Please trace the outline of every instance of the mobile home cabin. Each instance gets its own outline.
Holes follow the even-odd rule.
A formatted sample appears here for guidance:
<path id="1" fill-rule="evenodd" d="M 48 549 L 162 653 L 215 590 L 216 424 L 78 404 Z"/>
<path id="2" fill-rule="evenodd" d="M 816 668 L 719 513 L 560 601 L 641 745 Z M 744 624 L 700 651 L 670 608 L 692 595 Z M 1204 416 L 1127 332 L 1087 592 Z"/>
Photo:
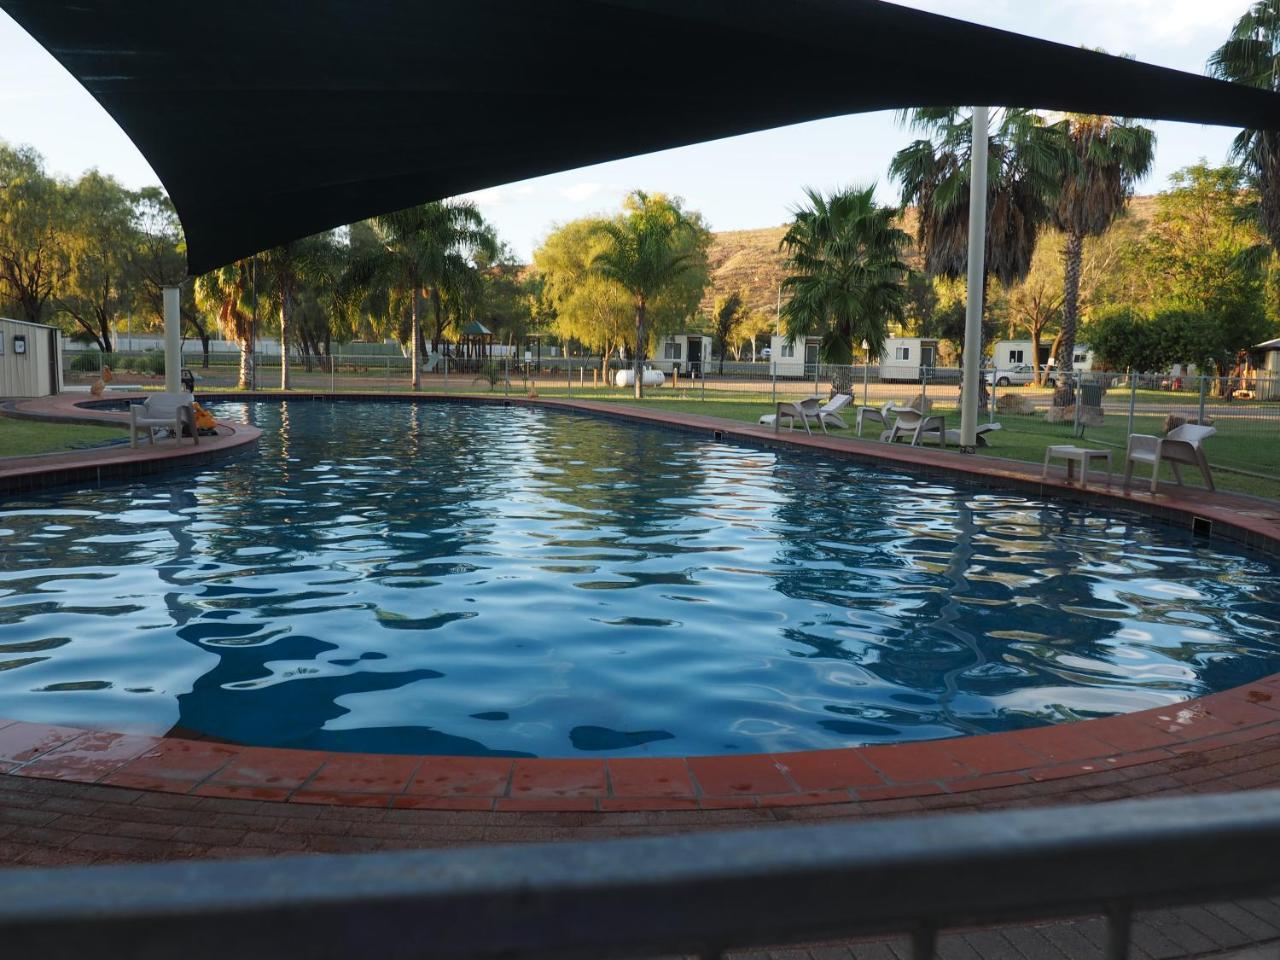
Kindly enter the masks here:
<path id="1" fill-rule="evenodd" d="M 992 368 L 997 371 L 1008 370 L 1024 365 L 1035 364 L 1042 368 L 1051 368 L 1056 365 L 1051 358 L 1052 340 L 1047 340 L 1040 343 L 1038 358 L 1033 358 L 1034 347 L 1031 340 L 1006 340 L 996 342 L 992 349 Z M 1094 352 L 1086 344 L 1077 344 L 1073 356 L 1073 366 L 1076 372 L 1089 372 L 1093 369 L 1094 359 Z"/>
<path id="2" fill-rule="evenodd" d="M 1256 391 L 1258 399 L 1269 401 L 1280 400 L 1280 338 L 1262 343 L 1252 351 L 1254 364 L 1254 375 L 1257 384 Z"/>
<path id="3" fill-rule="evenodd" d="M 0 318 L 0 398 L 28 398 L 55 395 L 62 391 L 62 336 L 55 327 L 23 321 Z"/>
<path id="4" fill-rule="evenodd" d="M 712 337 L 695 334 L 680 334 L 665 337 L 660 340 L 649 366 L 668 374 L 677 373 L 687 376 L 700 375 L 705 365 L 709 366 L 711 362 L 712 346 Z"/>
<path id="5" fill-rule="evenodd" d="M 881 360 L 880 380 L 890 382 L 920 382 L 925 370 L 934 368 L 937 362 L 938 348 L 938 340 L 914 338 L 891 338 L 886 341 L 885 350 Z"/>
<path id="6" fill-rule="evenodd" d="M 770 362 L 773 375 L 782 378 L 790 378 L 801 379 L 813 376 L 818 361 L 820 340 L 816 338 L 798 339 L 788 344 L 787 337 L 776 335 L 771 338 L 770 349 Z"/>

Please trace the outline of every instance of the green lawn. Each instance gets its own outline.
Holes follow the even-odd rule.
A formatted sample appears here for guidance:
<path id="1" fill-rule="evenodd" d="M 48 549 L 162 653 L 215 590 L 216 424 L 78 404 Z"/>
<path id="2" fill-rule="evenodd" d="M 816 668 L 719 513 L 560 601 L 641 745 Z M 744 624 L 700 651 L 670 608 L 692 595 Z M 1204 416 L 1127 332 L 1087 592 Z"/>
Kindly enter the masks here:
<path id="1" fill-rule="evenodd" d="M 1089 429 L 1083 440 L 1073 439 L 1071 425 L 1047 424 L 1042 417 L 1000 414 L 1003 430 L 990 436 L 991 446 L 979 449 L 982 455 L 1043 464 L 1046 447 L 1057 444 L 1072 444 L 1098 449 L 1112 449 L 1115 473 L 1121 472 L 1123 451 L 1127 436 L 1127 417 L 1113 417 L 1103 426 Z M 1230 472 L 1220 466 L 1226 464 L 1251 472 L 1275 474 L 1280 456 L 1280 439 L 1264 444 L 1247 428 L 1219 421 L 1219 434 L 1206 442 L 1210 462 L 1220 467 L 1215 470 L 1215 480 L 1220 489 L 1280 500 L 1280 477 L 1265 479 Z M 774 411 L 771 403 L 752 400 L 709 398 L 705 401 L 656 399 L 642 401 L 645 406 L 755 423 L 760 416 Z M 1135 419 L 1135 432 L 1159 434 L 1163 427 L 1163 416 L 1140 416 Z M 936 406 L 934 410 L 947 416 L 949 425 L 958 426 L 958 412 Z M 590 395 L 588 399 L 636 403 L 633 399 Z M 851 426 L 856 414 L 851 413 L 844 418 Z M 1172 482 L 1172 475 L 1166 466 L 1164 477 Z M 1193 472 L 1184 469 L 1184 478 Z"/>
<path id="2" fill-rule="evenodd" d="M 52 423 L 22 420 L 0 417 L 0 457 L 28 456 L 59 452 L 106 443 L 120 438 L 124 435 L 120 428 L 104 426 Z"/>

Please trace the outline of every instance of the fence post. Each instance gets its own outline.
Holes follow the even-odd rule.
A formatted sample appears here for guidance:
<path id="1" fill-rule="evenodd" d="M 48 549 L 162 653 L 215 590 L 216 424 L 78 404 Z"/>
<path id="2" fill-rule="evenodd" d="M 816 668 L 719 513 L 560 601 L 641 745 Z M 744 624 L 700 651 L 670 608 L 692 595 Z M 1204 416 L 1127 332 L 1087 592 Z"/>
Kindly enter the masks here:
<path id="1" fill-rule="evenodd" d="M 443 389 L 446 394 L 448 391 L 448 377 L 449 357 L 446 352 L 443 357 Z"/>
<path id="2" fill-rule="evenodd" d="M 509 397 L 510 393 L 510 359 L 508 356 L 504 361 L 504 396 Z"/>
<path id="3" fill-rule="evenodd" d="M 1205 417 L 1207 382 L 1208 378 L 1202 375 L 1200 378 L 1200 385 L 1198 415 L 1198 422 L 1203 424 Z"/>
<path id="4" fill-rule="evenodd" d="M 820 363 L 815 358 L 814 371 L 814 394 L 819 395 L 819 387 Z"/>
<path id="5" fill-rule="evenodd" d="M 1083 400 L 1082 389 L 1082 375 L 1078 373 L 1072 373 L 1074 384 L 1074 426 L 1073 435 L 1077 438 L 1081 437 L 1081 409 Z"/>
<path id="6" fill-rule="evenodd" d="M 328 357 L 328 361 L 330 366 L 331 380 L 331 394 L 336 393 L 336 367 L 334 355 L 331 351 Z M 340 347 L 339 345 L 338 350 L 340 355 Z"/>
<path id="7" fill-rule="evenodd" d="M 566 357 L 567 387 L 567 392 L 568 398 L 572 399 L 572 375 L 571 360 Z"/>
<path id="8" fill-rule="evenodd" d="M 771 401 L 776 407 L 777 397 L 777 384 L 776 361 L 770 360 L 771 384 Z"/>
<path id="9" fill-rule="evenodd" d="M 869 357 L 868 360 L 864 365 L 864 393 L 863 406 L 867 406 L 869 398 Z"/>
<path id="10" fill-rule="evenodd" d="M 1130 370 L 1129 381 L 1130 379 L 1130 398 L 1128 414 L 1128 423 L 1127 434 L 1131 436 L 1134 432 L 1137 388 L 1137 376 Z"/>
<path id="11" fill-rule="evenodd" d="M 699 374 L 701 397 L 701 401 L 705 403 L 706 367 L 705 362 L 700 362 L 699 367 Z"/>

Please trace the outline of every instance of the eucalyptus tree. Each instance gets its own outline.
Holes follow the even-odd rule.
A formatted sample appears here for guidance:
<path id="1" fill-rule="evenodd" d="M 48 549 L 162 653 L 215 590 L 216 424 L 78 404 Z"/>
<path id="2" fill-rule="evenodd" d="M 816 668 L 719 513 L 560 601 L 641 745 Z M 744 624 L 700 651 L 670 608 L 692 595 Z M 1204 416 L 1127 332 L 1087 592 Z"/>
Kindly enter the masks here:
<path id="1" fill-rule="evenodd" d="M 113 331 L 117 317 L 134 307 L 134 287 L 130 276 L 131 258 L 137 239 L 135 220 L 135 196 L 114 179 L 92 169 L 71 186 L 67 198 L 67 212 L 62 242 L 65 272 L 52 301 L 57 312 L 73 321 L 86 334 L 93 338 L 103 352 L 111 352 Z"/>
<path id="2" fill-rule="evenodd" d="M 989 140 L 987 251 L 983 298 L 985 309 L 987 280 L 993 276 L 1009 287 L 1025 278 L 1030 269 L 1040 231 L 1052 218 L 1061 190 L 1066 146 L 1062 126 L 1049 125 L 1035 111 L 1006 108 L 993 112 Z M 903 113 L 902 121 L 925 135 L 899 152 L 891 163 L 890 173 L 902 185 L 902 204 L 918 208 L 917 240 L 929 275 L 961 280 L 967 275 L 972 138 L 972 115 L 956 107 L 929 107 Z"/>
<path id="3" fill-rule="evenodd" d="M 69 268 L 63 252 L 66 224 L 68 186 L 46 173 L 42 156 L 28 146 L 12 147 L 0 140 L 0 300 L 13 303 L 20 319 L 39 322 L 47 320 L 48 306 Z"/>
<path id="4" fill-rule="evenodd" d="M 1064 285 L 1061 312 L 1062 318 L 1058 357 L 1058 371 L 1064 374 L 1071 373 L 1079 324 L 1081 275 L 1086 238 L 1103 236 L 1125 211 L 1138 183 L 1150 173 L 1155 159 L 1155 134 L 1151 129 L 1132 121 L 1111 117 L 1072 114 L 1066 117 L 1058 126 L 1065 134 L 1061 189 L 1053 211 L 1054 224 L 1063 234 Z"/>
<path id="5" fill-rule="evenodd" d="M 782 330 L 789 342 L 808 337 L 820 337 L 819 355 L 823 362 L 847 366 L 853 362 L 855 347 L 866 341 L 871 357 L 884 354 L 888 322 L 904 320 L 907 294 L 905 284 L 909 270 L 901 255 L 911 238 L 897 226 L 898 209 L 876 204 L 874 186 L 841 190 L 827 197 L 812 189 L 806 191 L 808 203 L 794 211 L 794 219 L 781 242 L 787 274 L 781 283 L 786 300 L 781 311 Z"/>
<path id="6" fill-rule="evenodd" d="M 409 298 L 412 390 L 420 390 L 423 342 L 422 329 L 423 304 L 427 294 L 431 296 L 436 318 L 433 346 L 438 349 L 443 332 L 444 306 L 442 288 L 462 289 L 467 273 L 475 271 L 471 258 L 478 251 L 491 252 L 496 256 L 496 238 L 473 203 L 463 201 L 431 202 L 374 218 L 373 225 L 383 249 L 376 271 L 384 276 L 389 285 L 406 291 Z"/>
<path id="7" fill-rule="evenodd" d="M 1257 0 L 1235 24 L 1227 41 L 1209 59 L 1209 72 L 1220 79 L 1280 92 L 1280 0 Z M 1241 165 L 1246 175 L 1259 194 L 1258 220 L 1273 249 L 1280 250 L 1280 131 L 1245 129 L 1233 141 L 1232 159 Z"/>
<path id="8" fill-rule="evenodd" d="M 635 398 L 643 398 L 643 363 L 648 344 L 647 320 L 650 309 L 660 304 L 668 308 L 686 307 L 685 316 L 691 314 L 701 300 L 708 280 L 707 250 L 710 244 L 710 233 L 696 215 L 687 214 L 678 200 L 635 190 L 626 200 L 622 217 L 598 223 L 595 231 L 603 243 L 589 265 L 595 274 L 615 284 L 627 293 L 634 309 L 635 329 L 633 364 Z"/>
<path id="9" fill-rule="evenodd" d="M 145 187 L 134 196 L 134 245 L 129 254 L 131 282 L 136 287 L 135 306 L 145 308 L 163 324 L 163 289 L 178 285 L 181 289 L 180 308 L 182 327 L 195 335 L 202 345 L 202 365 L 207 368 L 210 361 L 211 329 L 206 319 L 196 307 L 193 284 L 187 283 L 186 246 L 182 228 L 171 200 L 160 187 Z"/>
<path id="10" fill-rule="evenodd" d="M 614 353 L 626 345 L 634 318 L 632 303 L 625 290 L 593 269 L 592 262 L 605 245 L 601 227 L 606 221 L 599 218 L 583 218 L 555 227 L 534 253 L 533 258 L 539 289 L 535 303 L 539 316 L 550 319 L 550 326 L 564 341 L 575 340 L 602 357 L 601 378 L 607 381 L 610 361 Z"/>

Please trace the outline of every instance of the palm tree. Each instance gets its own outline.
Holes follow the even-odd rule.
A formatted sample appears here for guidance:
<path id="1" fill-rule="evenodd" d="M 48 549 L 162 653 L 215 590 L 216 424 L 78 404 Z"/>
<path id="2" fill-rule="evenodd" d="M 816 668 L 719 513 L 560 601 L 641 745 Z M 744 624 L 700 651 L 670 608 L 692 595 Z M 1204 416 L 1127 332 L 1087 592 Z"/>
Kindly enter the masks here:
<path id="1" fill-rule="evenodd" d="M 373 226 L 383 248 L 379 269 L 395 284 L 409 293 L 411 325 L 410 330 L 412 390 L 421 388 L 421 354 L 425 345 L 422 334 L 423 301 L 429 292 L 436 311 L 436 328 L 432 346 L 437 348 L 444 329 L 440 290 L 447 282 L 456 282 L 459 275 L 474 270 L 469 258 L 478 250 L 496 255 L 496 238 L 473 203 L 461 201 L 429 203 L 373 218 Z"/>
<path id="2" fill-rule="evenodd" d="M 875 203 L 875 185 L 839 191 L 827 199 L 814 189 L 806 190 L 809 204 L 795 211 L 794 220 L 780 244 L 786 256 L 784 268 L 791 273 L 782 280 L 783 290 L 791 295 L 781 310 L 781 325 L 789 343 L 800 337 L 821 336 L 820 358 L 823 362 L 847 366 L 853 362 L 855 345 L 867 342 L 872 356 L 880 356 L 884 350 L 889 320 L 903 320 L 906 301 L 905 281 L 909 271 L 900 254 L 911 238 L 895 225 L 900 211 Z"/>
<path id="3" fill-rule="evenodd" d="M 1274 91 L 1280 90 L 1280 0 L 1258 0 L 1236 23 L 1228 40 L 1209 59 L 1209 72 L 1218 78 Z M 1244 129 L 1233 142 L 1233 160 L 1239 163 L 1260 196 L 1259 222 L 1273 249 L 1280 250 L 1280 131 Z"/>
<path id="4" fill-rule="evenodd" d="M 724 371 L 725 356 L 728 351 L 730 342 L 736 330 L 746 318 L 744 295 L 742 291 L 734 291 L 724 297 L 717 298 L 714 304 L 712 319 L 712 330 L 718 347 L 719 357 L 719 375 L 723 377 Z"/>
<path id="5" fill-rule="evenodd" d="M 593 272 L 627 291 L 633 302 L 635 314 L 634 393 L 636 400 L 643 397 L 643 363 L 647 345 L 646 320 L 648 310 L 659 297 L 701 266 L 697 241 L 698 227 L 677 205 L 661 197 L 651 197 L 643 191 L 636 191 L 628 198 L 628 214 L 616 220 L 601 222 L 595 228 L 602 241 L 602 247 L 594 256 L 590 266 Z"/>
<path id="6" fill-rule="evenodd" d="M 251 285 L 250 276 L 253 266 L 249 260 L 239 260 L 197 278 L 194 286 L 197 307 L 215 315 L 219 326 L 224 335 L 237 343 L 240 349 L 238 388 L 242 390 L 252 389 L 255 384 L 254 355 L 255 346 L 252 313 L 247 307 L 246 300 Z"/>
<path id="7" fill-rule="evenodd" d="M 1039 232 L 1050 220 L 1060 189 L 1065 147 L 1061 127 L 1047 125 L 1034 111 L 1008 108 L 993 113 L 989 146 L 987 247 L 983 299 L 985 313 L 986 280 L 993 276 L 1009 287 L 1025 278 L 1030 270 Z M 928 136 L 910 144 L 896 155 L 890 166 L 890 175 L 901 183 L 903 207 L 914 205 L 918 210 L 917 242 L 924 254 L 926 273 L 958 280 L 967 276 L 972 123 L 969 115 L 954 107 L 919 109 L 902 114 L 903 122 Z"/>
<path id="8" fill-rule="evenodd" d="M 289 390 L 291 385 L 290 340 L 295 337 L 294 316 L 305 287 L 322 283 L 330 270 L 335 254 L 332 235 L 327 233 L 304 238 L 264 251 L 258 255 L 264 267 L 273 281 L 275 297 L 279 306 L 281 358 L 280 390 Z"/>
<path id="9" fill-rule="evenodd" d="M 1085 238 L 1102 236 L 1124 212 L 1138 182 L 1150 172 L 1155 159 L 1155 134 L 1151 129 L 1123 119 L 1084 115 L 1068 115 L 1058 126 L 1063 130 L 1067 150 L 1064 155 L 1063 184 L 1054 212 L 1055 226 L 1064 233 L 1064 289 L 1061 333 L 1058 345 L 1058 371 L 1064 375 L 1072 372 L 1079 317 L 1080 282 Z"/>

